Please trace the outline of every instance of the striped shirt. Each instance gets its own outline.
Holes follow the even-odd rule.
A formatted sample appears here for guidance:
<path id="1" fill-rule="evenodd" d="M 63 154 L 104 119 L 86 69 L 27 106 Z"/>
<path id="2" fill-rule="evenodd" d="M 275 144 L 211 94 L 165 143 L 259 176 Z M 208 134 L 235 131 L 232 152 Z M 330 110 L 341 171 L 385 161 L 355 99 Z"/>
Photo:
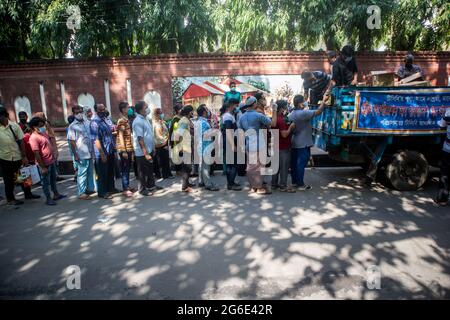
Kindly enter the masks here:
<path id="1" fill-rule="evenodd" d="M 133 150 L 133 144 L 132 139 L 131 128 L 128 119 L 124 117 L 122 117 L 118 120 L 117 125 L 117 129 L 118 133 L 116 139 L 116 147 L 118 152 L 132 152 Z M 123 135 L 123 144 L 121 139 L 120 138 L 121 135 Z"/>

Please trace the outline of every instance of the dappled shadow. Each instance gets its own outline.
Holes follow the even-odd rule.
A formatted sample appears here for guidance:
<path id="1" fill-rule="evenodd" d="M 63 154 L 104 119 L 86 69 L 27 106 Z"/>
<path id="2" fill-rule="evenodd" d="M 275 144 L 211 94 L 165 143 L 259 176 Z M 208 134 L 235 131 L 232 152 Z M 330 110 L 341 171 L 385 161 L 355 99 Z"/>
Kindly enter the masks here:
<path id="1" fill-rule="evenodd" d="M 105 200 L 79 201 L 75 198 L 75 185 L 68 181 L 61 184 L 73 197 L 54 208 L 45 207 L 38 201 L 26 205 L 22 211 L 2 207 L 0 235 L 0 296 L 12 298 L 47 298 L 62 299 L 85 298 L 120 299 L 134 298 L 155 299 L 214 299 L 219 298 L 256 299 L 265 298 L 280 299 L 333 298 L 371 299 L 450 298 L 450 213 L 448 208 L 434 208 L 431 198 L 436 189 L 436 178 L 431 178 L 421 191 L 413 192 L 398 192 L 376 185 L 369 191 L 362 184 L 362 171 L 353 168 L 337 169 L 308 169 L 307 178 L 314 187 L 310 192 L 291 194 L 277 192 L 268 196 L 222 190 L 217 193 L 203 191 L 196 194 L 181 194 L 179 180 L 160 182 L 168 188 L 152 197 L 127 200 L 117 195 L 111 203 Z M 81 267 L 81 290 L 67 290 L 64 271 L 70 264 Z M 369 290 L 366 284 L 367 269 L 375 265 L 381 270 L 381 290 Z M 223 186 L 224 178 L 217 170 L 215 179 Z"/>

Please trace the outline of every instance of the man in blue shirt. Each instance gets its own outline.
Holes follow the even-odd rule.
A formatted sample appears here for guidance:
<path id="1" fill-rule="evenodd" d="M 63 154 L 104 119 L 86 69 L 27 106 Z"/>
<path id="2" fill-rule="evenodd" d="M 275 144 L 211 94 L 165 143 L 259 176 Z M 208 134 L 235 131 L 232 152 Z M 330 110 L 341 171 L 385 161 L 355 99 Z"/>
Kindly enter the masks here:
<path id="1" fill-rule="evenodd" d="M 239 102 L 242 100 L 241 93 L 236 90 L 236 83 L 234 82 L 230 82 L 229 88 L 230 86 L 230 91 L 226 92 L 224 96 L 224 103 L 226 103 L 231 99 L 235 99 L 239 101 Z"/>
<path id="2" fill-rule="evenodd" d="M 111 199 L 113 194 L 119 192 L 119 191 L 115 189 L 114 168 L 115 162 L 115 154 L 116 150 L 115 145 L 115 140 L 110 125 L 106 122 L 107 112 L 106 107 L 102 104 L 97 104 L 93 106 L 96 113 L 90 124 L 91 138 L 94 144 L 95 158 L 95 168 L 97 176 L 97 190 L 99 198 Z"/>
<path id="3" fill-rule="evenodd" d="M 145 196 L 150 196 L 156 188 L 154 176 L 153 157 L 154 146 L 153 141 L 153 130 L 149 122 L 146 117 L 150 114 L 150 109 L 145 101 L 139 101 L 135 106 L 136 117 L 133 122 L 132 126 L 133 140 L 133 146 L 135 153 L 135 157 L 137 165 L 139 185 L 138 188 L 139 193 Z"/>
<path id="4" fill-rule="evenodd" d="M 291 150 L 292 164 L 291 171 L 292 183 L 297 186 L 299 191 L 303 191 L 312 189 L 312 186 L 304 184 L 304 177 L 305 169 L 311 156 L 310 148 L 314 145 L 313 140 L 313 134 L 311 120 L 314 117 L 319 115 L 323 112 L 325 105 L 325 96 L 319 108 L 315 110 L 309 110 L 305 109 L 304 98 L 302 95 L 296 95 L 293 101 L 295 109 L 289 114 L 288 118 L 290 122 L 294 123 L 295 127 L 292 139 Z"/>
<path id="5" fill-rule="evenodd" d="M 441 164 L 441 176 L 439 182 L 439 192 L 437 197 L 435 200 L 436 203 L 441 206 L 445 206 L 448 204 L 450 187 L 450 108 L 447 108 L 444 118 L 441 120 L 440 125 L 441 127 L 446 129 L 447 133 L 444 143 L 443 148 L 443 152 Z"/>
<path id="6" fill-rule="evenodd" d="M 239 120 L 238 125 L 239 128 L 244 130 L 246 134 L 246 150 L 248 162 L 247 165 L 247 175 L 251 189 L 259 194 L 269 194 L 272 192 L 268 189 L 263 187 L 263 179 L 261 174 L 261 170 L 263 166 L 259 158 L 259 150 L 265 150 L 267 147 L 266 142 L 263 138 L 258 136 L 261 129 L 270 127 L 271 123 L 271 119 L 267 117 L 263 114 L 256 111 L 257 103 L 257 99 L 252 96 L 246 99 L 247 110 Z"/>

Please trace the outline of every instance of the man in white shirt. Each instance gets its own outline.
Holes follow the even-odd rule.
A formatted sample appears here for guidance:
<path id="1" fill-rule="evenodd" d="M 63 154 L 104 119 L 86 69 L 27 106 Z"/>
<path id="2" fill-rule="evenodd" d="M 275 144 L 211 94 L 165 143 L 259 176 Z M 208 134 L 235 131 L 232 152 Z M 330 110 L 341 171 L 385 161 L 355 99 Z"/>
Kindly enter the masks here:
<path id="1" fill-rule="evenodd" d="M 79 199 L 85 200 L 89 199 L 90 194 L 94 193 L 95 191 L 94 179 L 93 146 L 90 133 L 90 128 L 88 120 L 85 119 L 82 107 L 77 105 L 72 108 L 72 110 L 75 120 L 70 125 L 68 129 L 67 138 L 69 145 L 74 156 L 74 160 L 77 164 L 77 181 L 78 195 Z"/>

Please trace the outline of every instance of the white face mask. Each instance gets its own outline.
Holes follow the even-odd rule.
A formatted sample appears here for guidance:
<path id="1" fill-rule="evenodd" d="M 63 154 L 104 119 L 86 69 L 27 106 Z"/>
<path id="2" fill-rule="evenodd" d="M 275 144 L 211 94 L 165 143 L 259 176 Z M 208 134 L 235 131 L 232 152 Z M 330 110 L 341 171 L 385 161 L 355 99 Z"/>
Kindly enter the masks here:
<path id="1" fill-rule="evenodd" d="M 84 119 L 84 117 L 82 113 L 77 114 L 75 115 L 75 119 L 80 120 L 78 121 L 83 121 Z"/>
<path id="2" fill-rule="evenodd" d="M 148 108 L 145 110 L 145 114 L 146 116 L 150 115 L 151 111 L 150 108 Z"/>

